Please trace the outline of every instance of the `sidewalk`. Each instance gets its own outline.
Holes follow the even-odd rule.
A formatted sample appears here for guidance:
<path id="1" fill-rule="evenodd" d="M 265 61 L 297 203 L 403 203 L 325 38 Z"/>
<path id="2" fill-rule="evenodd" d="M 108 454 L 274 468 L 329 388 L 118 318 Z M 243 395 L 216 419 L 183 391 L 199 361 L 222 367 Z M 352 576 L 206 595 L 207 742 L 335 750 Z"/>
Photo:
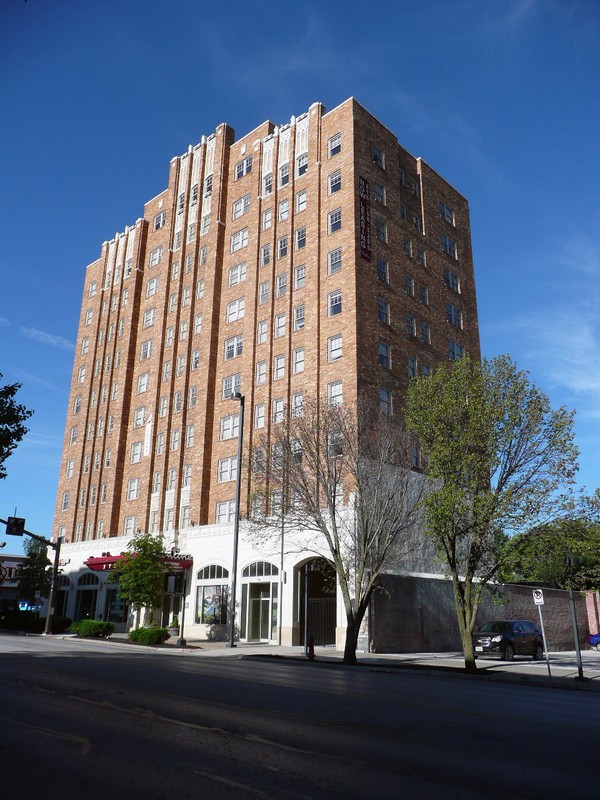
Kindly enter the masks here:
<path id="1" fill-rule="evenodd" d="M 378 671 L 390 672 L 415 670 L 432 674 L 444 674 L 471 679 L 485 680 L 591 691 L 600 691 L 600 652 L 585 650 L 582 654 L 584 680 L 580 681 L 574 652 L 550 653 L 551 678 L 548 674 L 546 661 L 535 662 L 526 657 L 510 663 L 494 659 L 477 659 L 477 676 L 468 675 L 464 670 L 464 661 L 462 653 L 413 653 L 389 654 L 357 653 L 358 667 Z M 263 658 L 267 660 L 292 660 L 314 665 L 331 667 L 342 666 L 344 653 L 331 647 L 315 647 L 315 660 L 311 663 L 306 657 L 303 646 L 282 646 L 266 644 L 239 643 L 233 648 L 229 648 L 225 642 L 186 639 L 186 646 L 180 647 L 169 642 L 164 646 L 149 648 L 145 646 L 127 643 L 127 646 L 169 654 L 179 654 L 192 657 L 233 658 Z M 121 646 L 127 642 L 127 634 L 113 634 L 105 643 Z"/>

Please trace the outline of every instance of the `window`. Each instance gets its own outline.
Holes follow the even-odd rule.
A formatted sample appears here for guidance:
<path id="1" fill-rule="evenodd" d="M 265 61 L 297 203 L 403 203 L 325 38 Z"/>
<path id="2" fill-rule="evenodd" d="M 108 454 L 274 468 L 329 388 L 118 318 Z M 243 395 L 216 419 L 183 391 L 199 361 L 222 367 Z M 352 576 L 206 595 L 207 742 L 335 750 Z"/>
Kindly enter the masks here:
<path id="1" fill-rule="evenodd" d="M 340 271 L 342 266 L 342 252 L 341 248 L 336 248 L 328 253 L 328 273 L 332 274 L 336 273 Z"/>
<path id="2" fill-rule="evenodd" d="M 153 226 L 153 230 L 155 231 L 159 229 L 165 225 L 166 221 L 166 211 L 161 211 L 154 217 Z"/>
<path id="3" fill-rule="evenodd" d="M 421 266 L 426 267 L 426 257 L 425 250 L 421 248 L 420 247 L 417 251 L 417 260 L 418 262 Z"/>
<path id="4" fill-rule="evenodd" d="M 149 340 L 142 342 L 140 352 L 140 360 L 145 360 L 150 358 L 152 350 L 152 340 Z"/>
<path id="5" fill-rule="evenodd" d="M 381 148 L 377 146 L 373 146 L 372 151 L 372 159 L 374 164 L 382 168 L 385 168 L 385 156 Z"/>
<path id="6" fill-rule="evenodd" d="M 423 376 L 427 376 L 431 375 L 432 371 L 430 365 L 426 363 L 422 363 L 421 366 L 421 373 Z"/>
<path id="7" fill-rule="evenodd" d="M 403 254 L 409 258 L 412 254 L 412 250 L 411 241 L 408 239 L 404 239 L 403 242 Z"/>
<path id="8" fill-rule="evenodd" d="M 304 371 L 304 348 L 300 348 L 293 351 L 293 373 L 296 374 Z"/>
<path id="9" fill-rule="evenodd" d="M 224 441 L 239 437 L 239 414 L 234 414 L 221 418 L 220 423 L 220 440 Z"/>
<path id="10" fill-rule="evenodd" d="M 296 331 L 303 329 L 305 324 L 305 309 L 304 304 L 300 304 L 302 305 L 295 306 L 293 310 L 293 330 Z"/>
<path id="11" fill-rule="evenodd" d="M 197 398 L 197 386 L 190 386 L 188 396 L 188 408 L 192 408 L 196 406 Z"/>
<path id="12" fill-rule="evenodd" d="M 307 227 L 303 226 L 295 230 L 295 246 L 296 250 L 303 249 L 306 245 L 306 228 Z"/>
<path id="13" fill-rule="evenodd" d="M 135 409 L 134 414 L 133 423 L 133 427 L 136 428 L 143 426 L 145 421 L 146 407 L 143 407 Z"/>
<path id="14" fill-rule="evenodd" d="M 266 381 L 266 361 L 261 361 L 256 363 L 256 385 L 263 385 Z"/>
<path id="15" fill-rule="evenodd" d="M 144 373 L 138 377 L 137 386 L 137 393 L 143 393 L 148 390 L 149 382 L 149 373 Z"/>
<path id="16" fill-rule="evenodd" d="M 307 203 L 307 192 L 305 188 L 296 194 L 296 212 L 300 213 L 306 209 Z"/>
<path id="17" fill-rule="evenodd" d="M 89 286 L 88 294 L 90 298 L 94 297 L 96 295 L 97 287 L 96 282 L 91 282 Z"/>
<path id="18" fill-rule="evenodd" d="M 250 206 L 250 195 L 249 193 L 233 202 L 232 209 L 232 217 L 234 220 L 239 218 L 249 210 Z"/>
<path id="19" fill-rule="evenodd" d="M 343 401 L 342 381 L 336 381 L 328 384 L 328 405 L 341 405 Z"/>
<path id="20" fill-rule="evenodd" d="M 280 297 L 285 296 L 287 289 L 287 276 L 284 272 L 276 277 L 276 297 Z"/>
<path id="21" fill-rule="evenodd" d="M 376 269 L 377 279 L 385 283 L 389 283 L 389 263 L 385 260 L 381 258 L 377 258 L 377 264 Z"/>
<path id="22" fill-rule="evenodd" d="M 342 334 L 338 334 L 333 336 L 328 339 L 328 361 L 331 362 L 338 360 L 342 357 Z"/>
<path id="23" fill-rule="evenodd" d="M 296 290 L 304 288 L 305 284 L 306 274 L 306 269 L 305 265 L 300 265 L 295 268 L 294 273 L 294 289 Z"/>
<path id="24" fill-rule="evenodd" d="M 250 155 L 236 164 L 235 171 L 235 179 L 237 180 L 248 174 L 252 171 L 253 157 Z"/>
<path id="25" fill-rule="evenodd" d="M 149 261 L 149 265 L 150 267 L 158 265 L 162 257 L 163 247 L 159 246 L 150 252 Z"/>
<path id="26" fill-rule="evenodd" d="M 337 133 L 329 139 L 328 144 L 328 157 L 330 158 L 336 155 L 341 152 L 342 147 L 341 140 L 341 133 Z"/>
<path id="27" fill-rule="evenodd" d="M 127 495 L 127 500 L 133 500 L 138 499 L 139 495 L 139 488 L 140 482 L 139 478 L 134 478 L 128 480 Z"/>
<path id="28" fill-rule="evenodd" d="M 392 413 L 392 400 L 391 391 L 384 388 L 379 388 L 379 409 L 382 414 L 388 414 L 388 415 Z"/>
<path id="29" fill-rule="evenodd" d="M 247 270 L 247 266 L 245 262 L 242 262 L 230 268 L 229 273 L 229 278 L 228 282 L 230 287 L 238 284 L 246 280 Z"/>
<path id="30" fill-rule="evenodd" d="M 308 153 L 304 153 L 297 157 L 297 176 L 299 177 L 307 173 L 308 167 Z"/>
<path id="31" fill-rule="evenodd" d="M 164 432 L 159 432 L 156 437 L 156 455 L 162 455 L 164 452 L 165 435 Z"/>
<path id="32" fill-rule="evenodd" d="M 187 448 L 192 447 L 194 444 L 195 429 L 193 424 L 186 425 L 186 432 L 185 437 L 186 435 L 185 444 Z"/>
<path id="33" fill-rule="evenodd" d="M 278 220 L 283 221 L 287 220 L 289 216 L 289 200 L 285 199 L 280 201 L 278 211 Z"/>
<path id="34" fill-rule="evenodd" d="M 428 305 L 429 303 L 428 287 L 425 285 L 421 285 L 419 288 L 419 299 L 420 303 L 424 305 Z"/>
<path id="35" fill-rule="evenodd" d="M 192 186 L 190 204 L 192 207 L 197 205 L 198 197 L 198 185 L 197 183 Z"/>
<path id="36" fill-rule="evenodd" d="M 272 209 L 268 208 L 262 212 L 262 230 L 266 230 L 270 228 L 272 224 Z"/>
<path id="37" fill-rule="evenodd" d="M 202 216 L 201 220 L 200 235 L 202 236 L 207 234 L 210 228 L 211 214 L 206 214 Z"/>
<path id="38" fill-rule="evenodd" d="M 421 337 L 422 342 L 426 344 L 431 344 L 430 328 L 427 323 L 422 323 L 420 327 L 420 331 Z"/>
<path id="39" fill-rule="evenodd" d="M 440 202 L 439 207 L 440 214 L 443 219 L 450 224 L 454 226 L 455 225 L 455 221 L 453 209 L 444 203 L 445 202 Z"/>
<path id="40" fill-rule="evenodd" d="M 407 315 L 406 320 L 406 331 L 409 336 L 416 336 L 416 321 L 415 317 L 411 315 Z"/>
<path id="41" fill-rule="evenodd" d="M 173 327 L 169 327 L 166 331 L 165 342 L 167 346 L 171 346 L 173 344 L 174 338 L 174 329 Z"/>
<path id="42" fill-rule="evenodd" d="M 265 424 L 265 407 L 263 403 L 255 405 L 254 418 L 254 426 L 256 429 L 260 429 L 264 428 Z"/>
<path id="43" fill-rule="evenodd" d="M 146 298 L 156 294 L 158 285 L 158 279 L 159 278 L 155 277 L 147 281 L 146 288 Z"/>
<path id="44" fill-rule="evenodd" d="M 342 294 L 341 290 L 337 290 L 328 295 L 328 316 L 333 316 L 342 313 Z"/>
<path id="45" fill-rule="evenodd" d="M 457 247 L 456 242 L 447 236 L 442 234 L 441 241 L 441 246 L 443 251 L 453 258 L 457 260 Z"/>
<path id="46" fill-rule="evenodd" d="M 288 253 L 288 236 L 284 236 L 279 238 L 278 243 L 278 258 L 285 257 Z"/>
<path id="47" fill-rule="evenodd" d="M 220 625 L 226 625 L 228 618 L 228 585 L 215 583 L 216 580 L 221 581 L 228 578 L 228 571 L 218 565 L 213 564 L 203 569 L 198 572 L 198 579 L 206 583 L 198 586 L 196 605 L 196 616 L 195 620 L 197 624 Z M 226 517 L 223 521 L 230 521 L 224 511 Z M 220 512 L 217 508 L 217 521 Z M 212 585 L 208 585 L 208 581 L 212 581 Z"/>
<path id="48" fill-rule="evenodd" d="M 460 360 L 463 356 L 464 350 L 462 345 L 453 340 L 449 340 L 448 345 L 449 359 L 452 361 Z"/>
<path id="49" fill-rule="evenodd" d="M 387 229 L 387 225 L 381 218 L 375 218 L 375 233 L 378 240 L 382 242 L 387 243 L 388 239 Z"/>
<path id="50" fill-rule="evenodd" d="M 148 310 L 144 313 L 143 320 L 143 328 L 147 328 L 153 325 L 155 320 L 156 312 L 156 307 Z"/>
<path id="51" fill-rule="evenodd" d="M 255 447 L 252 453 L 252 473 L 260 473 L 264 472 L 264 453 L 263 448 L 259 447 Z M 264 426 L 264 419 L 262 427 Z"/>
<path id="52" fill-rule="evenodd" d="M 77 435 L 78 431 L 76 426 L 75 426 L 70 429 L 70 443 L 71 445 L 76 443 L 77 441 Z"/>
<path id="53" fill-rule="evenodd" d="M 283 422 L 284 418 L 284 403 L 283 399 L 278 398 L 273 400 L 273 423 L 279 423 Z"/>
<path id="54" fill-rule="evenodd" d="M 267 266 L 270 262 L 270 244 L 267 244 L 261 247 L 261 266 Z"/>
<path id="55" fill-rule="evenodd" d="M 62 496 L 61 506 L 61 510 L 65 511 L 69 509 L 70 496 L 70 492 L 64 492 Z"/>
<path id="56" fill-rule="evenodd" d="M 236 480 L 237 474 L 237 457 L 229 457 L 218 460 L 217 477 L 218 483 L 232 481 Z"/>
<path id="57" fill-rule="evenodd" d="M 447 321 L 451 324 L 456 327 L 462 328 L 462 316 L 460 308 L 452 304 L 446 303 L 446 317 Z"/>
<path id="58" fill-rule="evenodd" d="M 230 360 L 241 355 L 243 350 L 243 335 L 240 334 L 225 341 L 224 356 L 224 361 Z"/>
<path id="59" fill-rule="evenodd" d="M 248 242 L 248 228 L 245 228 L 232 234 L 230 242 L 230 251 L 234 253 L 247 246 Z"/>
<path id="60" fill-rule="evenodd" d="M 341 229 L 342 219 L 342 214 L 341 207 L 332 211 L 328 215 L 328 233 L 332 233 L 336 231 Z"/>
<path id="61" fill-rule="evenodd" d="M 337 170 L 328 177 L 328 190 L 330 195 L 338 191 L 342 188 L 341 177 L 341 170 Z"/>
<path id="62" fill-rule="evenodd" d="M 177 231 L 175 234 L 174 239 L 173 249 L 176 250 L 180 248 L 181 244 L 181 235 L 182 237 L 181 231 Z"/>
<path id="63" fill-rule="evenodd" d="M 262 320 L 258 322 L 257 329 L 257 343 L 262 344 L 267 342 L 268 330 L 268 324 L 266 320 Z"/>
<path id="64" fill-rule="evenodd" d="M 380 340 L 379 347 L 379 365 L 388 369 L 392 368 L 391 367 L 391 348 L 389 344 Z"/>
<path id="65" fill-rule="evenodd" d="M 409 296 L 414 296 L 414 279 L 412 275 L 406 273 L 404 280 L 404 289 L 405 293 Z"/>
<path id="66" fill-rule="evenodd" d="M 194 317 L 194 325 L 193 329 L 194 335 L 200 334 L 202 331 L 202 315 L 197 313 Z"/>
<path id="67" fill-rule="evenodd" d="M 292 397 L 291 416 L 294 418 L 298 418 L 303 416 L 303 407 L 304 397 L 303 392 L 295 392 Z"/>
<path id="68" fill-rule="evenodd" d="M 443 275 L 445 284 L 451 289 L 456 292 L 460 294 L 460 282 L 459 277 L 457 273 L 448 268 L 444 268 Z"/>
<path id="69" fill-rule="evenodd" d="M 86 367 L 83 366 L 79 368 L 77 382 L 81 384 L 82 383 L 84 383 L 85 379 L 86 371 Z"/>
<path id="70" fill-rule="evenodd" d="M 65 471 L 68 478 L 72 477 L 74 472 L 74 461 L 73 459 L 69 459 L 66 463 L 66 467 Z"/>
<path id="71" fill-rule="evenodd" d="M 191 242 L 195 238 L 196 228 L 196 224 L 194 223 L 189 223 L 187 231 L 187 242 Z"/>
<path id="72" fill-rule="evenodd" d="M 130 463 L 138 463 L 141 461 L 142 453 L 142 442 L 136 442 L 131 445 L 130 458 Z"/>
<path id="73" fill-rule="evenodd" d="M 289 163 L 282 165 L 279 169 L 279 186 L 282 187 L 289 183 Z"/>
<path id="74" fill-rule="evenodd" d="M 273 187 L 273 177 L 271 173 L 264 175 L 263 182 L 263 194 L 268 195 L 272 193 Z"/>
<path id="75" fill-rule="evenodd" d="M 416 377 L 417 373 L 417 361 L 416 357 L 409 357 L 407 361 L 407 373 L 410 378 Z"/>
<path id="76" fill-rule="evenodd" d="M 377 307 L 378 319 L 379 321 L 389 325 L 390 323 L 390 310 L 389 303 L 382 299 L 378 297 L 377 303 Z"/>
<path id="77" fill-rule="evenodd" d="M 259 284 L 259 304 L 264 304 L 268 302 L 269 296 L 269 281 L 265 281 Z"/>
<path id="78" fill-rule="evenodd" d="M 85 354 L 88 352 L 89 348 L 89 337 L 85 337 L 82 339 L 81 346 L 81 354 Z"/>
<path id="79" fill-rule="evenodd" d="M 415 180 L 411 180 L 410 186 L 411 192 L 415 197 L 420 197 L 420 188 L 419 183 Z"/>
<path id="80" fill-rule="evenodd" d="M 273 380 L 283 379 L 285 372 L 285 356 L 282 354 L 274 357 L 273 364 Z"/>
<path id="81" fill-rule="evenodd" d="M 170 373 L 170 368 L 171 364 L 170 360 L 168 360 L 163 363 L 162 373 L 162 377 L 163 381 L 168 381 Z"/>
<path id="82" fill-rule="evenodd" d="M 274 323 L 274 333 L 275 339 L 285 335 L 286 331 L 286 314 L 279 314 L 275 316 Z"/>
<path id="83" fill-rule="evenodd" d="M 93 311 L 92 309 L 88 309 L 85 314 L 84 322 L 85 326 L 89 326 L 91 324 L 93 316 Z"/>
<path id="84" fill-rule="evenodd" d="M 244 317 L 245 309 L 245 298 L 240 298 L 229 303 L 226 308 L 226 322 L 230 323 L 241 319 Z"/>
<path id="85" fill-rule="evenodd" d="M 373 196 L 375 201 L 383 205 L 387 204 L 386 203 L 386 191 L 384 186 L 375 181 L 373 189 Z"/>
<path id="86" fill-rule="evenodd" d="M 235 500 L 228 500 L 217 503 L 216 518 L 216 523 L 229 523 L 233 522 L 235 515 Z M 226 615 L 225 607 L 223 604 L 222 609 Z"/>
<path id="87" fill-rule="evenodd" d="M 176 391 L 173 396 L 173 408 L 174 412 L 180 412 L 182 408 L 182 395 L 180 391 Z"/>
<path id="88" fill-rule="evenodd" d="M 241 387 L 241 373 L 236 373 L 236 374 L 225 377 L 222 383 L 222 398 L 223 400 L 231 398 L 235 393 L 240 393 Z"/>

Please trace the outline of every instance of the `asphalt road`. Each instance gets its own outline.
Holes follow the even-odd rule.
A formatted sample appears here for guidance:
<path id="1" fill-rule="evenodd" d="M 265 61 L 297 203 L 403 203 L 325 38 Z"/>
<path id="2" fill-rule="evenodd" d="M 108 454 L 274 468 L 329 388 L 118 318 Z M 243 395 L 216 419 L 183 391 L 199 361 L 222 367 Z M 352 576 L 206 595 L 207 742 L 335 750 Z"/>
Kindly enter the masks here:
<path id="1" fill-rule="evenodd" d="M 277 659 L 229 657 L 203 658 L 181 653 L 167 654 L 82 641 L 4 635 L 0 637 L 0 788 L 3 797 L 59 799 L 94 798 L 187 798 L 284 800 L 378 798 L 542 798 L 550 800 L 598 796 L 597 752 L 600 739 L 600 694 L 478 680 L 460 676 L 397 670 L 392 673 Z"/>

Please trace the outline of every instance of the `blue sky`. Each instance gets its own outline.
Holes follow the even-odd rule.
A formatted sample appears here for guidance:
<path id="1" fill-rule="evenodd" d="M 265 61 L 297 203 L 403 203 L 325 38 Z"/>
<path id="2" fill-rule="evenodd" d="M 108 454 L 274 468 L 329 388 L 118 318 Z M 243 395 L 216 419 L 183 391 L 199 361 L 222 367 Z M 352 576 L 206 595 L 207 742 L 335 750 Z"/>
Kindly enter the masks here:
<path id="1" fill-rule="evenodd" d="M 352 95 L 396 133 L 405 148 L 424 159 L 469 198 L 483 355 L 509 353 L 550 396 L 553 404 L 576 408 L 581 483 L 596 488 L 600 463 L 600 147 L 600 4 L 593 0 L 422 0 L 419 4 L 404 2 L 286 3 L 263 0 L 207 4 L 193 0 L 103 0 L 95 3 L 78 0 L 0 0 L 0 185 L 3 203 L 0 218 L 0 369 L 4 382 L 22 382 L 19 400 L 35 410 L 27 437 L 6 464 L 9 477 L 0 483 L 0 518 L 13 513 L 26 517 L 28 530 L 50 536 L 85 266 L 99 256 L 101 244 L 143 214 L 143 203 L 166 187 L 170 159 L 226 121 L 242 135 L 267 119 L 282 124 L 317 100 L 330 109 Z M 12 538 L 5 551 L 19 552 L 19 543 Z"/>

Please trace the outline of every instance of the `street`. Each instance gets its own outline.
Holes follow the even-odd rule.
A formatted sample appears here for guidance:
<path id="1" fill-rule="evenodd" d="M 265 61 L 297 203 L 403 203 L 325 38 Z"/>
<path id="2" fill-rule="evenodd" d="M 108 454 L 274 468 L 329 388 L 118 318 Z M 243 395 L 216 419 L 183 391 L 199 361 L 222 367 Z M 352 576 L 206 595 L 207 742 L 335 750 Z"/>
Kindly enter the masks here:
<path id="1" fill-rule="evenodd" d="M 202 657 L 78 640 L 0 635 L 1 750 L 2 794 L 53 799 L 81 796 L 88 798 L 189 798 L 282 800 L 376 798 L 571 798 L 597 795 L 597 746 L 600 739 L 600 694 L 475 680 L 459 676 L 398 670 L 390 673 L 274 658 Z"/>

